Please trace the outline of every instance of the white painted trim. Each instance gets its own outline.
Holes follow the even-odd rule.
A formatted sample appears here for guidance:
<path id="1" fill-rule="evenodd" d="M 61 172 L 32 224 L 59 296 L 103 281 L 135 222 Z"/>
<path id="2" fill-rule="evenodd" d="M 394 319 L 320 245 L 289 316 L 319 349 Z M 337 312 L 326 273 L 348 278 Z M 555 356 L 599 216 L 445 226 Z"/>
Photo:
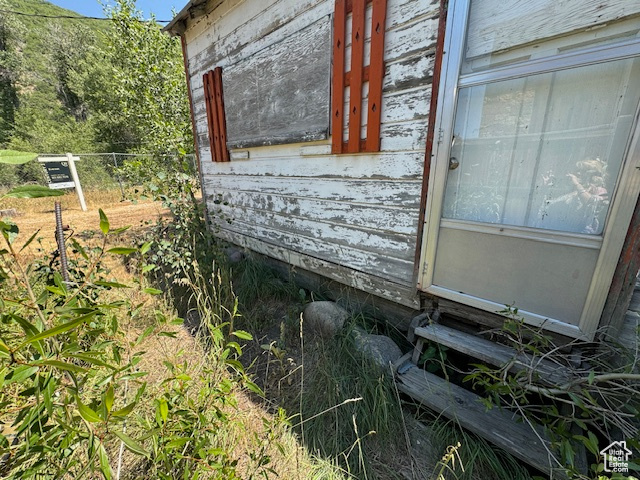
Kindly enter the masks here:
<path id="1" fill-rule="evenodd" d="M 441 287 L 432 285 L 426 289 L 427 293 L 443 298 L 496 314 L 505 309 L 505 305 L 485 300 L 466 294 Z M 527 324 L 536 327 L 543 327 L 547 330 L 574 338 L 580 338 L 588 341 L 591 337 L 584 335 L 580 328 L 577 326 L 551 319 L 545 317 L 537 314 L 518 309 L 518 315 L 522 316 Z"/>
<path id="2" fill-rule="evenodd" d="M 331 145 L 327 143 L 327 144 L 301 146 L 299 152 L 300 156 L 310 156 L 331 155 Z"/>
<path id="3" fill-rule="evenodd" d="M 618 187 L 611 202 L 612 207 L 608 217 L 604 233 L 604 241 L 587 297 L 587 301 L 580 320 L 580 325 L 584 332 L 592 339 L 597 329 L 600 317 L 608 296 L 609 288 L 611 284 L 640 192 L 640 105 L 636 115 L 629 145 L 625 152 L 623 167 L 618 180 Z"/>
<path id="4" fill-rule="evenodd" d="M 534 228 L 511 226 L 496 224 L 495 225 L 477 222 L 447 219 L 441 219 L 440 228 L 448 228 L 458 230 L 497 235 L 507 237 L 518 238 L 532 240 L 539 242 L 593 249 L 600 250 L 602 243 L 602 237 L 597 235 L 592 235 L 576 234 L 553 231 L 546 231 Z"/>
<path id="5" fill-rule="evenodd" d="M 640 55 L 640 38 L 615 44 L 607 45 L 590 48 L 577 53 L 570 52 L 549 57 L 538 58 L 515 64 L 493 68 L 489 71 L 468 74 L 460 76 L 459 87 L 463 88 L 490 83 L 557 71 L 634 57 Z"/>
<path id="6" fill-rule="evenodd" d="M 250 158 L 250 154 L 249 150 L 231 150 L 230 153 L 230 160 L 247 160 Z"/>
<path id="7" fill-rule="evenodd" d="M 446 176 L 448 171 L 448 161 L 438 161 L 439 158 L 448 158 L 451 146 L 448 141 L 444 142 L 441 140 L 452 138 L 458 87 L 457 82 L 462 62 L 464 38 L 459 32 L 465 32 L 469 13 L 469 0 L 457 0 L 449 3 L 447 16 L 442 64 L 445 68 L 441 70 L 440 85 L 435 123 L 435 138 L 431 161 L 432 169 L 428 184 L 428 190 L 424 230 L 418 278 L 418 288 L 423 289 L 431 285 L 433 278 L 436 251 L 445 185 Z"/>

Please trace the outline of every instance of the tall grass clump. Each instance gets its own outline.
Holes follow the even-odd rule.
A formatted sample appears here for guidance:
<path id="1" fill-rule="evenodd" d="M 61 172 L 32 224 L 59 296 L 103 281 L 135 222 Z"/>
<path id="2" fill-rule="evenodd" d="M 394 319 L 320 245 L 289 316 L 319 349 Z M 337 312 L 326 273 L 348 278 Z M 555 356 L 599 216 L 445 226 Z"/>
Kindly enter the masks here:
<path id="1" fill-rule="evenodd" d="M 300 430 L 303 441 L 311 450 L 325 456 L 338 458 L 343 468 L 358 478 L 376 478 L 375 470 L 379 472 L 386 461 L 371 454 L 374 450 L 385 451 L 390 455 L 398 448 L 398 438 L 404 438 L 402 412 L 395 395 L 392 382 L 388 372 L 383 371 L 356 350 L 354 344 L 353 325 L 347 327 L 333 339 L 314 341 L 307 337 L 305 366 L 304 378 L 300 394 Z M 394 478 L 391 471 L 379 478 Z"/>

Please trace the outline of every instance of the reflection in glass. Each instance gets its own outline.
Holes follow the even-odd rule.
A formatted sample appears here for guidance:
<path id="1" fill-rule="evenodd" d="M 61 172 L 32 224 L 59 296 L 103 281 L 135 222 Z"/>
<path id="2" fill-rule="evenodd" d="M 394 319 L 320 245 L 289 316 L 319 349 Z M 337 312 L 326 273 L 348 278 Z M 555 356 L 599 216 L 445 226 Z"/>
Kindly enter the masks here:
<path id="1" fill-rule="evenodd" d="M 460 89 L 458 101 L 455 128 L 456 142 L 450 155 L 460 160 L 460 167 L 449 173 L 443 212 L 443 218 L 466 220 L 598 235 L 602 232 L 640 97 L 640 60 L 629 59 L 571 69 Z"/>

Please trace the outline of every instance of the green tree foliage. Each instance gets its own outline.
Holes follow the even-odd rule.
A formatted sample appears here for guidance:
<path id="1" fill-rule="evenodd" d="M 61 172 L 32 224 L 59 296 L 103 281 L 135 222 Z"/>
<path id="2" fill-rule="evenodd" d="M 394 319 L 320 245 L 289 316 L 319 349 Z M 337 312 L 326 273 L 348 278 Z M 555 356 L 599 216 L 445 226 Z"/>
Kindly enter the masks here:
<path id="1" fill-rule="evenodd" d="M 110 66 L 92 77 L 93 81 L 101 81 L 102 90 L 92 89 L 92 107 L 100 118 L 100 135 L 115 147 L 124 146 L 126 150 L 160 154 L 192 151 L 193 146 L 183 61 L 179 41 L 163 33 L 156 22 L 143 22 L 140 11 L 136 9 L 134 0 L 118 0 L 108 14 L 113 20 L 113 28 L 106 38 L 106 56 L 104 64 Z"/>
<path id="2" fill-rule="evenodd" d="M 18 97 L 16 87 L 16 83 L 20 74 L 21 58 L 19 46 L 20 42 L 20 38 L 24 28 L 14 17 L 4 15 L 0 17 L 0 147 L 7 143 L 12 133 L 15 119 L 15 111 L 18 106 Z M 0 0 L 0 9 L 6 9 L 7 5 L 4 0 Z"/>
<path id="3" fill-rule="evenodd" d="M 184 70 L 179 42 L 163 33 L 158 23 L 143 21 L 134 0 L 119 0 L 107 12 L 113 22 L 81 21 L 28 16 L 20 21 L 10 14 L 0 17 L 0 147 L 48 153 L 112 151 L 123 152 L 170 153 L 193 150 Z M 75 15 L 41 0 L 0 0 L 0 8 L 38 15 Z M 21 180 L 32 179 L 33 175 L 28 175 Z M 11 183 L 0 178 L 0 183 Z"/>

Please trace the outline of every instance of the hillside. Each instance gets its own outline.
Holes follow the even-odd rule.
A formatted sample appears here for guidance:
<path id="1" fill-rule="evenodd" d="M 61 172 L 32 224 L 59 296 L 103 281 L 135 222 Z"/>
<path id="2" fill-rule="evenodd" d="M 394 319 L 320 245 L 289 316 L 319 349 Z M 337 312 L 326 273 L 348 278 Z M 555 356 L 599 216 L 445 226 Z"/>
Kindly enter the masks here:
<path id="1" fill-rule="evenodd" d="M 94 150 L 96 146 L 89 120 L 89 110 L 80 88 L 78 70 L 101 45 L 110 26 L 109 22 L 38 17 L 32 17 L 4 14 L 0 20 L 0 34 L 5 38 L 0 43 L 0 50 L 5 50 L 0 58 L 0 77 L 11 79 L 0 86 L 4 107 L 2 116 L 5 121 L 0 125 L 0 143 L 13 148 L 53 153 L 74 150 Z M 80 16 L 74 12 L 61 8 L 42 0 L 0 0 L 0 8 L 29 14 L 53 16 Z"/>

